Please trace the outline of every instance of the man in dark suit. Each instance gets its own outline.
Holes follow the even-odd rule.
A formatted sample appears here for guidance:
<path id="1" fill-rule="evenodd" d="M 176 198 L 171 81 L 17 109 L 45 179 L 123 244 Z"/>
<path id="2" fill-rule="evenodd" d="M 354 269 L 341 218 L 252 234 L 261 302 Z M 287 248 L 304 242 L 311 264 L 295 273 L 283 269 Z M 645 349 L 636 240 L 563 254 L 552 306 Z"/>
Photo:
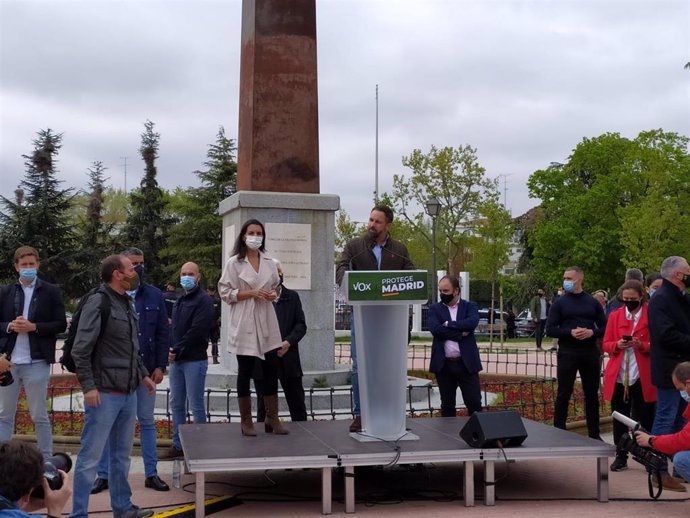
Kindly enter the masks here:
<path id="1" fill-rule="evenodd" d="M 299 355 L 298 343 L 305 336 L 307 329 L 305 317 L 298 293 L 285 287 L 283 283 L 283 271 L 280 262 L 276 261 L 281 284 L 278 288 L 279 297 L 274 305 L 283 342 L 281 348 L 270 352 L 265 355 L 266 360 L 275 362 L 281 386 L 284 392 L 292 421 L 306 421 L 307 417 L 304 389 L 302 383 L 303 372 Z M 257 396 L 257 422 L 263 422 L 265 417 L 261 379 L 262 375 L 257 375 L 254 379 Z M 262 370 L 258 361 L 254 374 L 259 374 Z"/>
<path id="2" fill-rule="evenodd" d="M 14 427 L 20 388 L 24 387 L 31 416 L 35 426 L 38 446 L 45 458 L 52 455 L 52 431 L 46 407 L 48 381 L 50 376 L 50 364 L 54 363 L 57 335 L 65 330 L 67 325 L 61 289 L 36 277 L 40 265 L 38 250 L 29 246 L 21 246 L 14 253 L 14 266 L 19 275 L 18 282 L 0 287 L 0 353 L 6 357 L 0 368 L 0 377 L 7 368 L 7 360 L 11 360 L 9 372 L 15 381 L 0 387 L 0 442 L 10 440 Z M 8 380 L 6 373 L 3 379 Z"/>
<path id="3" fill-rule="evenodd" d="M 475 303 L 460 299 L 460 283 L 458 278 L 447 275 L 439 280 L 438 286 L 441 302 L 429 306 L 428 327 L 433 337 L 430 365 L 430 371 L 435 373 L 441 398 L 441 412 L 443 417 L 456 417 L 456 393 L 459 385 L 464 403 L 470 415 L 482 411 L 479 372 L 483 370 L 474 333 L 479 321 L 478 309 Z"/>
<path id="4" fill-rule="evenodd" d="M 672 373 L 679 363 L 690 360 L 690 302 L 686 290 L 690 285 L 690 266 L 684 257 L 672 256 L 665 259 L 661 265 L 662 285 L 656 291 L 649 304 L 650 349 L 652 382 L 657 388 L 656 411 L 651 435 L 665 435 L 677 433 L 683 428 L 685 421 L 683 414 L 687 405 L 674 383 Z M 686 488 L 663 469 L 661 481 L 664 489 L 681 492 L 685 492 Z"/>

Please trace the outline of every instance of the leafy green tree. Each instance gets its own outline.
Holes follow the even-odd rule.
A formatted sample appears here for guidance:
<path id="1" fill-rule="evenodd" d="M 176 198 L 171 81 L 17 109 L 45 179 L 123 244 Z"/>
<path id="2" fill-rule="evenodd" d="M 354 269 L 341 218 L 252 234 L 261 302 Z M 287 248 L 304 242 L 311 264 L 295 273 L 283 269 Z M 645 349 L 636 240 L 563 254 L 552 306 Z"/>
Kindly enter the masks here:
<path id="1" fill-rule="evenodd" d="M 624 138 L 616 133 L 608 133 L 592 139 L 585 138 L 574 150 L 566 164 L 551 164 L 548 168 L 534 172 L 528 182 L 530 196 L 541 199 L 544 215 L 528 239 L 534 253 L 532 263 L 538 276 L 557 285 L 564 268 L 574 264 L 584 268 L 586 289 L 591 290 L 600 288 L 615 291 L 622 281 L 626 267 L 641 267 L 647 270 L 658 270 L 662 257 L 687 251 L 690 241 L 684 230 L 687 226 L 690 177 L 690 163 L 687 150 L 688 138 L 672 133 L 654 130 L 642 133 L 634 140 Z"/>
<path id="2" fill-rule="evenodd" d="M 500 278 L 500 270 L 508 262 L 510 242 L 514 229 L 512 218 L 506 209 L 494 199 L 487 199 L 479 208 L 480 217 L 476 223 L 472 249 L 472 258 L 469 263 L 468 269 L 472 278 L 488 280 L 491 286 L 491 301 L 490 306 L 492 310 L 497 307 L 496 298 L 496 288 Z M 493 342 L 493 333 L 490 332 L 490 348 Z"/>
<path id="3" fill-rule="evenodd" d="M 337 211 L 335 221 L 335 253 L 337 258 L 340 253 L 343 249 L 348 241 L 364 232 L 364 228 L 362 226 L 358 227 L 356 222 L 352 221 L 347 211 L 341 208 Z"/>
<path id="4" fill-rule="evenodd" d="M 134 246 L 139 248 L 144 252 L 146 261 L 146 269 L 148 281 L 154 284 L 162 284 L 166 276 L 160 257 L 160 252 L 165 246 L 169 222 L 166 216 L 166 204 L 163 191 L 159 186 L 156 178 L 157 172 L 155 161 L 158 156 L 160 134 L 154 131 L 154 123 L 148 120 L 144 125 L 145 129 L 141 136 L 140 154 L 145 164 L 145 173 L 139 189 L 132 191 L 130 195 L 130 210 L 123 236 L 127 246 Z"/>
<path id="5" fill-rule="evenodd" d="M 427 154 L 418 149 L 413 150 L 411 156 L 403 157 L 402 164 L 411 170 L 409 178 L 404 175 L 394 175 L 393 190 L 389 197 L 399 217 L 407 221 L 413 230 L 425 239 L 428 247 L 432 246 L 429 220 L 424 211 L 427 200 L 431 197 L 435 197 L 442 203 L 442 209 L 436 219 L 437 238 L 436 242 L 438 266 L 446 265 L 445 269 L 452 274 L 465 269 L 466 253 L 469 245 L 473 222 L 479 217 L 480 206 L 487 201 L 498 199 L 497 183 L 486 177 L 484 168 L 479 165 L 475 149 L 468 145 L 456 148 L 448 147 L 438 149 L 433 145 Z"/>
<path id="6" fill-rule="evenodd" d="M 3 209 L 0 215 L 0 243 L 4 252 L 3 263 L 4 277 L 12 278 L 16 275 L 13 266 L 13 254 L 15 249 L 22 245 L 31 245 L 39 251 L 41 262 L 40 274 L 43 279 L 59 284 L 69 293 L 70 287 L 67 282 L 69 275 L 68 267 L 73 250 L 73 236 L 67 215 L 72 201 L 72 189 L 60 189 L 61 181 L 57 179 L 56 158 L 62 145 L 62 134 L 56 134 L 50 129 L 39 131 L 33 143 L 34 149 L 30 155 L 22 155 L 25 159 L 26 174 L 20 185 L 17 198 L 13 200 L 4 197 L 0 198 Z"/>
<path id="7" fill-rule="evenodd" d="M 235 156 L 236 148 L 233 139 L 226 137 L 224 128 L 220 126 L 215 143 L 210 145 L 207 153 L 206 170 L 193 172 L 201 179 L 201 186 L 194 188 L 177 188 L 170 197 L 170 210 L 177 222 L 170 230 L 167 246 L 160 254 L 166 261 L 165 271 L 167 278 L 175 277 L 184 262 L 193 261 L 198 264 L 207 284 L 212 285 L 216 284 L 221 274 L 223 264 L 222 251 L 222 217 L 218 213 L 218 206 L 222 200 L 236 192 L 236 180 L 237 166 Z"/>

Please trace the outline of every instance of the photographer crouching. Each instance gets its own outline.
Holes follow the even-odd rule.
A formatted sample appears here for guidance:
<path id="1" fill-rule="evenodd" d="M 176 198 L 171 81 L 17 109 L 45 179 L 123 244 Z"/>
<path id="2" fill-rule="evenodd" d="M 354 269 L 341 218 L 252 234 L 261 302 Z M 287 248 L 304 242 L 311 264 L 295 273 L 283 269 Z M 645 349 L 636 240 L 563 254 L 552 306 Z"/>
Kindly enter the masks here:
<path id="1" fill-rule="evenodd" d="M 679 432 L 672 434 L 654 436 L 642 431 L 635 431 L 635 437 L 638 445 L 651 448 L 672 457 L 675 470 L 686 482 L 690 482 L 690 420 Z M 685 401 L 690 402 L 688 391 L 690 387 L 690 362 L 682 362 L 675 367 L 672 374 L 672 380 L 675 388 L 679 390 L 681 396 Z M 690 404 L 685 409 L 684 418 L 690 419 Z"/>
<path id="2" fill-rule="evenodd" d="M 44 508 L 47 512 L 47 518 L 55 518 L 60 516 L 71 495 L 71 491 L 67 473 L 63 470 L 58 471 L 62 484 L 52 484 L 54 488 L 59 485 L 59 489 L 52 490 L 48 480 L 45 476 L 45 466 L 43 456 L 33 444 L 28 443 L 17 440 L 11 440 L 7 442 L 0 443 L 0 518 L 37 516 L 28 513 Z M 43 493 L 43 498 L 32 498 L 32 493 L 40 487 Z"/>

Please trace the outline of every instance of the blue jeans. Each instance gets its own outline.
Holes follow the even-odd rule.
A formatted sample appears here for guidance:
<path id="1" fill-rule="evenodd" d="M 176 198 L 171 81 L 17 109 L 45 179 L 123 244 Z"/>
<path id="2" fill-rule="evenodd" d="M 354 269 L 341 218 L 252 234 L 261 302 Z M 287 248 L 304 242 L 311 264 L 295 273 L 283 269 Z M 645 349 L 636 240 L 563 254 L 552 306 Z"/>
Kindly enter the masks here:
<path id="1" fill-rule="evenodd" d="M 48 415 L 46 403 L 47 397 L 47 389 L 50 376 L 50 365 L 46 362 L 42 360 L 27 364 L 14 365 L 11 370 L 15 382 L 8 386 L 0 387 L 0 442 L 9 441 L 14 431 L 18 400 L 21 386 L 23 386 L 26 394 L 29 410 L 35 427 L 38 446 L 45 458 L 52 456 L 52 428 Z"/>
<path id="2" fill-rule="evenodd" d="M 673 457 L 673 461 L 674 471 L 687 481 L 690 481 L 690 451 L 682 451 L 677 453 Z"/>
<path id="3" fill-rule="evenodd" d="M 74 472 L 73 503 L 71 518 L 87 517 L 90 493 L 97 472 L 98 464 L 107 441 L 110 443 L 109 470 L 109 484 L 111 504 L 114 516 L 119 516 L 132 509 L 131 490 L 128 480 L 130 464 L 130 456 L 133 443 L 136 415 L 136 394 L 116 394 L 100 392 L 101 404 L 96 407 L 86 406 L 83 431 L 81 437 L 81 445 Z"/>
<path id="4" fill-rule="evenodd" d="M 157 462 L 156 439 L 157 435 L 154 418 L 156 395 L 149 395 L 145 386 L 140 385 L 136 392 L 137 402 L 137 417 L 140 427 L 140 436 L 142 455 L 145 468 L 145 478 L 157 476 Z M 98 478 L 104 479 L 108 479 L 109 453 L 110 448 L 109 441 L 107 441 L 98 466 Z"/>
<path id="5" fill-rule="evenodd" d="M 350 316 L 351 351 L 352 366 L 351 375 L 352 393 L 353 411 L 353 415 L 358 416 L 361 414 L 360 406 L 359 387 L 358 369 L 356 347 L 355 330 L 353 312 Z M 350 311 L 353 311 L 352 306 Z"/>
<path id="6" fill-rule="evenodd" d="M 677 389 L 672 389 L 658 388 L 657 393 L 656 411 L 652 428 L 652 435 L 664 435 L 676 433 L 682 429 L 685 423 L 685 420 L 682 415 L 686 405 Z"/>
<path id="7" fill-rule="evenodd" d="M 195 424 L 206 423 L 206 418 L 204 398 L 205 379 L 208 367 L 208 359 L 203 360 L 176 362 L 171 363 L 169 380 L 170 386 L 170 404 L 173 422 L 173 446 L 178 449 L 182 449 L 179 437 L 179 425 L 186 423 L 186 413 L 185 404 L 187 400 Z"/>

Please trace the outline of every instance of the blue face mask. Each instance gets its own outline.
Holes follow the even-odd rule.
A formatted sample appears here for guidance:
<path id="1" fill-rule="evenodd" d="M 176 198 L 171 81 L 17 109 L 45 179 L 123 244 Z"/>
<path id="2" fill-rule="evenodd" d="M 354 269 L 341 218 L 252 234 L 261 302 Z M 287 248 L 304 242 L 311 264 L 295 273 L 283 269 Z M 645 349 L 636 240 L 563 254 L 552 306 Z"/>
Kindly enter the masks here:
<path id="1" fill-rule="evenodd" d="M 187 291 L 188 291 L 196 287 L 197 281 L 195 277 L 191 276 L 181 276 L 180 279 L 180 283 L 181 287 Z"/>
<path id="2" fill-rule="evenodd" d="M 656 289 L 650 289 L 648 293 L 648 294 L 650 298 L 653 297 L 656 291 Z"/>
<path id="3" fill-rule="evenodd" d="M 20 268 L 19 273 L 20 277 L 28 281 L 33 281 L 37 276 L 37 268 Z"/>
<path id="4" fill-rule="evenodd" d="M 139 277 L 140 281 L 140 283 L 144 281 L 143 280 L 145 268 L 143 264 L 140 264 L 133 267 L 135 271 Z"/>
<path id="5" fill-rule="evenodd" d="M 563 288 L 567 293 L 571 293 L 574 291 L 575 287 L 575 282 L 570 280 L 564 280 L 563 283 Z"/>
<path id="6" fill-rule="evenodd" d="M 690 403 L 690 395 L 686 392 L 688 391 L 682 390 L 684 391 L 680 391 L 680 394 L 683 399 L 687 402 Z"/>

